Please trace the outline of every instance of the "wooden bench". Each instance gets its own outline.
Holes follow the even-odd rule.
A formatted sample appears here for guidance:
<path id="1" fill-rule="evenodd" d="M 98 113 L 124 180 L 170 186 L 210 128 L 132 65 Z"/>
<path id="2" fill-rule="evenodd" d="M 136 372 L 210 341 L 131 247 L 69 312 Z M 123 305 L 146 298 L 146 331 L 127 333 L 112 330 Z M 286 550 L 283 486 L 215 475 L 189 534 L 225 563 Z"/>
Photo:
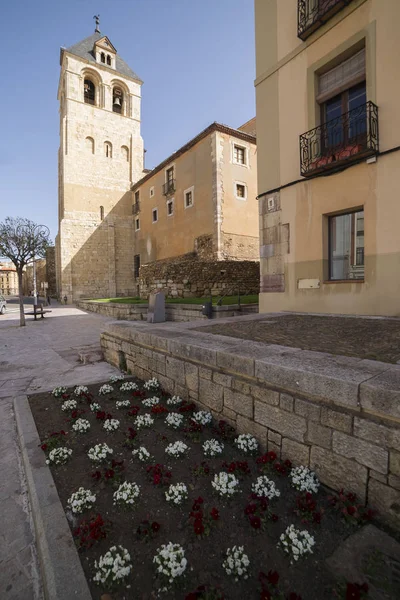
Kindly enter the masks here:
<path id="1" fill-rule="evenodd" d="M 38 316 L 41 316 L 42 319 L 46 313 L 53 312 L 50 310 L 44 310 L 42 304 L 38 304 L 33 306 L 33 312 L 26 312 L 25 315 L 32 315 L 34 316 L 34 320 L 36 321 Z"/>

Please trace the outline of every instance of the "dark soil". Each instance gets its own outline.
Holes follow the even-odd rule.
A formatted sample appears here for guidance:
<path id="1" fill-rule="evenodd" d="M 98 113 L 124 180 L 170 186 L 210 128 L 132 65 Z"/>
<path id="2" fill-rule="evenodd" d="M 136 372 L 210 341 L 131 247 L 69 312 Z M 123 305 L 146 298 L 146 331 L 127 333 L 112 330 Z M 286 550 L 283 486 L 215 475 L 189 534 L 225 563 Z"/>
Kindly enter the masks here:
<path id="1" fill-rule="evenodd" d="M 94 492 L 97 497 L 95 508 L 90 514 L 99 514 L 110 521 L 107 537 L 94 545 L 91 549 L 80 552 L 81 561 L 94 599 L 98 600 L 106 591 L 92 582 L 95 560 L 106 553 L 111 546 L 120 544 L 130 552 L 133 566 L 128 582 L 112 593 L 112 600 L 157 598 L 158 585 L 152 560 L 158 547 L 171 541 L 182 545 L 189 564 L 181 586 L 168 593 L 161 594 L 163 598 L 183 599 L 199 585 L 208 584 L 221 587 L 225 599 L 260 598 L 259 571 L 277 570 L 280 575 L 280 587 L 284 593 L 295 592 L 305 600 L 331 599 L 336 584 L 325 565 L 325 560 L 352 531 L 328 506 L 326 493 L 322 490 L 316 495 L 318 507 L 326 509 L 320 524 L 301 524 L 301 518 L 293 513 L 297 492 L 289 486 L 289 478 L 275 473 L 271 475 L 282 495 L 271 504 L 271 511 L 279 516 L 278 522 L 268 521 L 267 529 L 263 532 L 252 529 L 244 510 L 249 501 L 251 485 L 259 474 L 259 466 L 255 457 L 244 457 L 231 443 L 224 440 L 225 448 L 221 458 L 205 459 L 201 447 L 205 439 L 217 437 L 211 426 L 206 426 L 201 434 L 201 440 L 195 441 L 181 430 L 170 430 L 164 422 L 164 417 L 155 417 L 154 428 L 139 430 L 134 448 L 125 446 L 129 426 L 133 428 L 133 418 L 128 417 L 127 410 L 115 410 L 115 399 L 130 398 L 132 405 L 141 406 L 139 414 L 151 411 L 141 405 L 141 399 L 129 393 L 118 392 L 106 397 L 97 395 L 99 385 L 88 387 L 95 400 L 121 422 L 120 431 L 108 434 L 103 428 L 103 424 L 89 409 L 85 398 L 78 404 L 92 425 L 88 434 L 75 434 L 71 428 L 71 421 L 61 410 L 62 399 L 55 398 L 49 393 L 30 396 L 30 403 L 41 440 L 46 439 L 52 432 L 64 429 L 67 433 L 64 444 L 73 449 L 72 459 L 64 466 L 51 467 L 52 472 L 63 507 L 67 508 L 67 498 L 81 486 Z M 137 508 L 129 511 L 114 507 L 112 496 L 118 484 L 96 482 L 91 475 L 98 469 L 87 457 L 88 448 L 105 441 L 114 451 L 113 459 L 124 460 L 124 470 L 121 481 L 135 482 L 141 486 L 141 497 Z M 144 445 L 154 457 L 154 463 L 161 463 L 171 468 L 172 474 L 171 483 L 185 482 L 189 491 L 189 499 L 180 507 L 172 507 L 165 499 L 164 493 L 167 487 L 155 486 L 146 471 L 148 465 L 132 457 L 132 449 Z M 212 493 L 211 481 L 214 473 L 224 470 L 222 462 L 247 460 L 251 471 L 251 475 L 239 475 L 241 491 L 229 502 L 221 500 Z M 277 546 L 280 535 L 291 522 L 301 529 L 306 529 L 315 537 L 316 543 L 314 554 L 291 566 L 289 558 Z M 235 545 L 243 545 L 251 563 L 251 572 L 248 580 L 236 583 L 225 574 L 222 565 L 227 548 Z M 193 502 L 199 495 L 204 498 L 205 513 L 215 507 L 220 511 L 220 518 L 211 529 L 209 537 L 197 538 L 189 516 Z M 187 458 L 171 460 L 164 451 L 167 444 L 182 439 L 190 448 Z M 159 522 L 161 529 L 149 540 L 138 540 L 136 532 L 139 525 L 145 519 Z M 211 468 L 209 475 L 196 476 L 191 469 L 206 459 Z M 70 524 L 72 530 L 81 519 L 89 517 L 86 513 Z M 166 407 L 166 396 L 162 396 L 161 404 Z M 191 413 L 184 413 L 186 423 Z M 170 411 L 177 411 L 177 407 L 168 407 Z"/>
<path id="2" fill-rule="evenodd" d="M 349 317 L 298 315 L 285 315 L 277 317 L 269 317 L 265 320 L 249 321 L 235 321 L 231 323 L 197 328 L 198 331 L 270 344 L 275 344 L 307 350 L 316 351 L 393 363 L 400 361 L 400 319 L 380 319 L 357 317 Z"/>

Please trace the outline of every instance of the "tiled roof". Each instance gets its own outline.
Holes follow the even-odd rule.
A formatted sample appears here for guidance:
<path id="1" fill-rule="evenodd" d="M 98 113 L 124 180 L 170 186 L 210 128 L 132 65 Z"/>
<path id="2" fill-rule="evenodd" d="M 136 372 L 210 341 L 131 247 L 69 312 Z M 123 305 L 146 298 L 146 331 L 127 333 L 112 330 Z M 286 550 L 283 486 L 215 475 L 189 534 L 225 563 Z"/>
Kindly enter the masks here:
<path id="1" fill-rule="evenodd" d="M 82 58 L 90 62 L 98 65 L 93 50 L 94 44 L 105 36 L 97 31 L 96 33 L 86 38 L 80 42 L 66 49 L 66 51 Z M 138 81 L 142 83 L 141 79 L 138 76 L 117 53 L 116 55 L 116 66 L 115 71 Z"/>

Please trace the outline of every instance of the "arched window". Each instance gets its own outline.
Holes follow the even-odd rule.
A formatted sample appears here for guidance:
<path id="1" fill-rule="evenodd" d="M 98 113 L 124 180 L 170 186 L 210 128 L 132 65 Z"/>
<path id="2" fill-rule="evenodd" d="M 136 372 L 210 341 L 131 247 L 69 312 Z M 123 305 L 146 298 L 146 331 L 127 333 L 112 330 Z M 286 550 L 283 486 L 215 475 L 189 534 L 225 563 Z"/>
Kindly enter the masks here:
<path id="1" fill-rule="evenodd" d="M 112 146 L 111 142 L 107 141 L 104 143 L 105 155 L 108 158 L 112 158 Z"/>
<path id="2" fill-rule="evenodd" d="M 102 221 L 104 218 L 104 206 L 100 206 L 100 220 Z"/>
<path id="3" fill-rule="evenodd" d="M 94 83 L 89 79 L 85 79 L 84 82 L 84 102 L 93 105 L 95 105 L 95 101 L 96 89 Z"/>
<path id="4" fill-rule="evenodd" d="M 86 137 L 85 143 L 86 151 L 92 154 L 96 153 L 95 152 L 95 145 L 94 140 L 92 137 L 88 136 L 89 137 Z"/>
<path id="5" fill-rule="evenodd" d="M 129 150 L 127 146 L 121 146 L 121 156 L 123 160 L 129 161 Z"/>
<path id="6" fill-rule="evenodd" d="M 105 63 L 106 62 L 105 59 L 105 54 L 103 51 L 100 56 L 101 60 L 101 63 Z"/>
<path id="7" fill-rule="evenodd" d="M 111 56 L 109 55 L 107 55 L 107 65 L 111 66 Z"/>
<path id="8" fill-rule="evenodd" d="M 120 87 L 114 87 L 113 90 L 113 112 L 115 112 L 119 114 L 122 114 L 123 99 L 123 93 Z"/>

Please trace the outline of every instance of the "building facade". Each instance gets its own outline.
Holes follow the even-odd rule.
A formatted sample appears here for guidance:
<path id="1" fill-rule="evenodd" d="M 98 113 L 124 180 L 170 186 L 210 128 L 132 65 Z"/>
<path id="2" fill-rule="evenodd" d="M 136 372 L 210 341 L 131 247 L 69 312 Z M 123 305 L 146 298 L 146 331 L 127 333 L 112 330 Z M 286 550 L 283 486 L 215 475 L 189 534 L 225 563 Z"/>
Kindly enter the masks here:
<path id="1" fill-rule="evenodd" d="M 130 186 L 143 175 L 143 143 L 140 132 L 141 80 L 120 57 L 109 39 L 96 29 L 96 33 L 68 49 L 61 48 L 60 63 L 61 69 L 58 93 L 60 112 L 60 141 L 58 165 L 59 177 L 58 203 L 59 227 L 56 244 L 57 295 L 63 299 L 66 295 L 69 302 L 81 297 L 103 297 L 133 294 L 133 286 L 133 223 Z"/>
<path id="2" fill-rule="evenodd" d="M 138 276 L 140 265 L 195 252 L 204 260 L 258 260 L 258 218 L 256 154 L 256 139 L 254 135 L 219 124 L 213 123 L 203 131 L 146 175 L 132 187 L 132 209 L 134 220 L 135 275 Z"/>
<path id="3" fill-rule="evenodd" d="M 16 270 L 14 266 L 11 262 L 0 262 L 0 294 L 7 296 L 10 295 L 18 295 L 18 276 Z"/>
<path id="4" fill-rule="evenodd" d="M 260 311 L 292 310 L 299 311 L 379 315 L 400 315 L 400 238 L 398 234 L 400 181 L 400 114 L 398 110 L 400 83 L 398 72 L 400 4 L 397 0 L 255 0 L 256 22 L 256 89 L 261 276 Z"/>

